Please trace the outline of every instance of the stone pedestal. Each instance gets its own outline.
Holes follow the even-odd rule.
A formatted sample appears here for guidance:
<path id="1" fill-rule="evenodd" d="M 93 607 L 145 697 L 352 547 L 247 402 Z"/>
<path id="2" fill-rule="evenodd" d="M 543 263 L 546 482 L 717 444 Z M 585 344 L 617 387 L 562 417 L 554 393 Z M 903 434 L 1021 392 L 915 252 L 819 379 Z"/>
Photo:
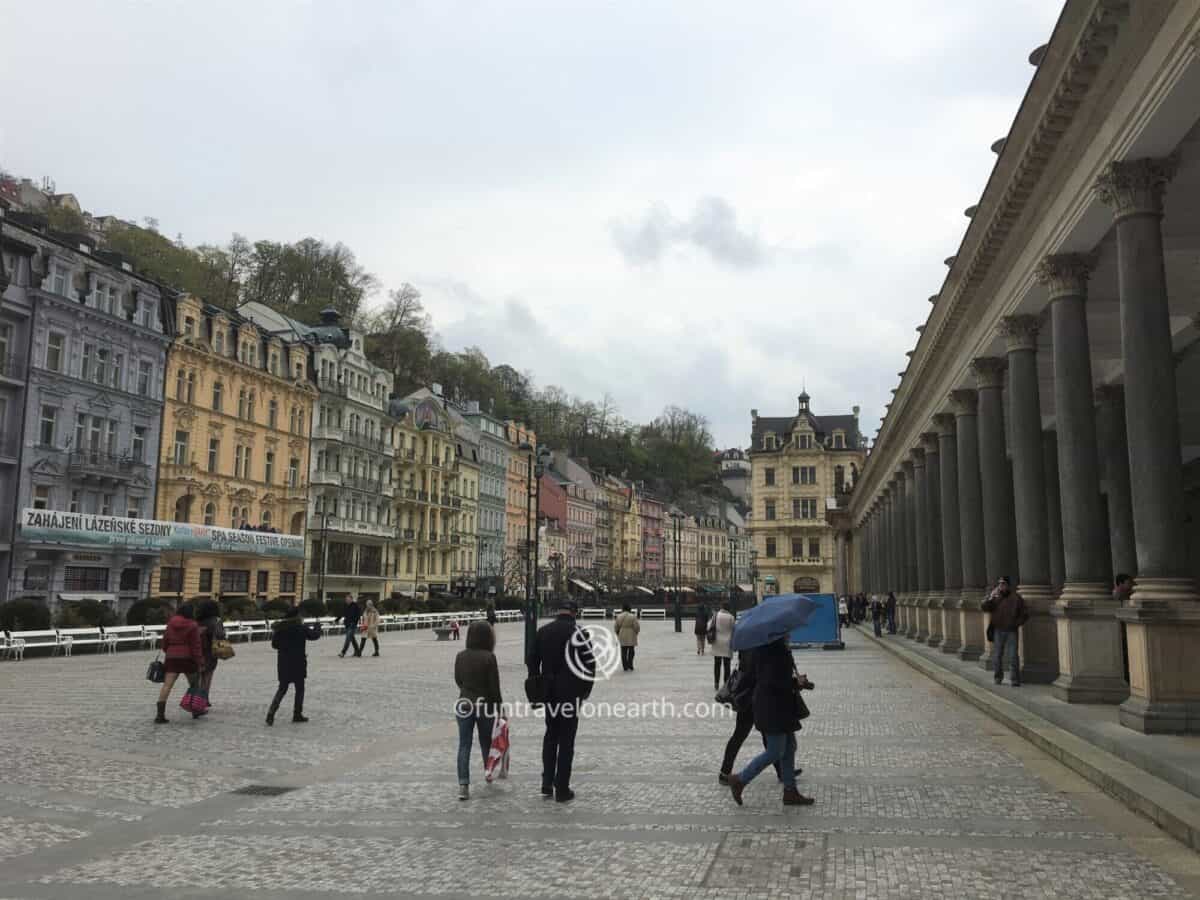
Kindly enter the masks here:
<path id="1" fill-rule="evenodd" d="M 1029 586 L 1020 589 L 1030 617 L 1020 631 L 1019 647 L 1022 681 L 1047 684 L 1055 681 L 1059 673 L 1059 642 L 1056 623 L 1051 614 L 1055 599 L 1055 592 L 1048 586 Z"/>
<path id="2" fill-rule="evenodd" d="M 968 594 L 965 588 L 960 602 L 960 626 L 962 646 L 958 656 L 965 661 L 981 660 L 987 647 L 985 635 L 986 623 L 986 615 L 981 609 L 982 597 L 974 593 Z"/>
<path id="3" fill-rule="evenodd" d="M 961 627 L 958 592 L 948 590 L 943 598 L 941 615 L 943 636 L 940 646 L 942 652 L 950 654 L 957 654 L 962 649 L 961 632 Z"/>
<path id="4" fill-rule="evenodd" d="M 1054 696 L 1067 702 L 1084 703 L 1119 703 L 1128 696 L 1129 688 L 1122 676 L 1122 657 L 1120 627 L 1116 615 L 1120 607 L 1109 596 L 1104 583 L 1068 583 L 1052 611 L 1056 619 L 1060 675 L 1053 685 Z"/>
<path id="5" fill-rule="evenodd" d="M 1130 696 L 1119 708 L 1120 721 L 1125 726 L 1146 733 L 1200 733 L 1200 608 L 1195 601 L 1195 588 L 1191 579 L 1141 578 L 1136 585 L 1132 606 L 1119 609 L 1116 615 L 1126 626 L 1130 674 Z"/>
<path id="6" fill-rule="evenodd" d="M 928 594 L 923 594 L 918 598 L 917 607 L 917 631 L 915 636 L 915 640 L 920 643 L 926 643 L 930 637 L 929 610 L 929 602 L 930 598 Z"/>

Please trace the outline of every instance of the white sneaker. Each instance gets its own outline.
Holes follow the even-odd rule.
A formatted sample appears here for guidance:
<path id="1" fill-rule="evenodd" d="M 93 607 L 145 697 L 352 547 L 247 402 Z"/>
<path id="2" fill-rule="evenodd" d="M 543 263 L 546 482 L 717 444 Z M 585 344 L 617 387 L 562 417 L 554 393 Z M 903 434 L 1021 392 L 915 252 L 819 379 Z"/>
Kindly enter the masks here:
<path id="1" fill-rule="evenodd" d="M 465 801 L 469 799 L 469 785 L 465 784 L 461 784 L 459 787 L 459 793 L 458 797 L 460 801 Z"/>

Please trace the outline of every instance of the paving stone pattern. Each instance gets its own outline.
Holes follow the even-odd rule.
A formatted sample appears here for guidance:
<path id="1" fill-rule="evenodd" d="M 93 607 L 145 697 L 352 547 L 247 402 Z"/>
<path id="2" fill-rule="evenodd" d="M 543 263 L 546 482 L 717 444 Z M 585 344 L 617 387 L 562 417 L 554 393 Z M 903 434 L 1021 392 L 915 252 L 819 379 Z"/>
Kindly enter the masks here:
<path id="1" fill-rule="evenodd" d="M 798 665 L 818 686 L 808 697 L 812 715 L 799 737 L 800 788 L 818 801 L 810 808 L 785 809 L 771 769 L 747 788 L 744 808 L 737 807 L 715 778 L 732 719 L 684 715 L 683 705 L 712 700 L 712 659 L 696 657 L 692 636 L 654 622 L 644 624 L 635 673 L 619 672 L 594 690 L 594 701 L 674 705 L 674 715 L 590 718 L 579 727 L 574 804 L 557 804 L 540 797 L 540 719 L 514 719 L 511 778 L 484 784 L 477 747 L 472 754 L 472 798 L 456 800 L 453 658 L 462 644 L 435 642 L 428 633 L 386 634 L 381 658 L 338 659 L 339 640 L 312 645 L 306 726 L 290 723 L 290 698 L 273 729 L 261 721 L 273 688 L 274 654 L 264 642 L 244 647 L 217 672 L 211 715 L 195 722 L 172 702 L 170 726 L 153 726 L 155 690 L 143 677 L 149 653 L 0 663 L 0 898 L 315 897 L 342 895 L 633 898 L 1094 898 L 1190 896 L 1170 876 L 1032 771 L 1004 743 L 1012 737 L 996 724 L 852 632 L 845 652 L 798 651 Z M 520 625 L 501 626 L 498 652 L 507 699 L 520 699 Z M 273 798 L 232 793 L 253 783 L 296 788 Z M 744 765 L 760 744 L 755 732 L 738 758 Z"/>

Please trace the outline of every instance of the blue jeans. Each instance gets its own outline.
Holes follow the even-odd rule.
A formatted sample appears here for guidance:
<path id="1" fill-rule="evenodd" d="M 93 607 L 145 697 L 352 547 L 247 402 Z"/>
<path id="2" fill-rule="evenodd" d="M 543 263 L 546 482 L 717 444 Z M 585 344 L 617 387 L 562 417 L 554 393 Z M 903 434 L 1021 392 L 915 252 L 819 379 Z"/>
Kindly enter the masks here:
<path id="1" fill-rule="evenodd" d="M 889 610 L 887 614 L 887 629 L 889 634 L 895 634 L 897 629 L 896 623 L 895 612 L 894 610 Z"/>
<path id="2" fill-rule="evenodd" d="M 352 627 L 346 627 L 344 631 L 345 635 L 345 640 L 341 652 L 344 655 L 348 649 L 352 647 L 356 655 L 362 652 L 355 638 L 357 630 L 357 626 Z"/>
<path id="3" fill-rule="evenodd" d="M 878 637 L 882 636 L 881 627 L 882 622 L 881 617 L 877 616 L 873 620 L 874 635 Z"/>
<path id="4" fill-rule="evenodd" d="M 776 764 L 780 772 L 780 776 L 786 788 L 795 788 L 795 757 L 797 746 L 795 733 L 772 733 L 763 736 L 765 745 L 764 751 L 752 759 L 737 777 L 743 784 L 747 784 L 769 765 Z"/>
<path id="5" fill-rule="evenodd" d="M 457 757 L 457 771 L 459 785 L 467 785 L 470 781 L 470 756 L 472 732 L 477 729 L 479 742 L 485 764 L 490 750 L 493 722 L 491 718 L 480 714 L 475 710 L 466 713 L 456 712 L 459 732 L 459 741 Z"/>
<path id="6" fill-rule="evenodd" d="M 994 678 L 997 683 L 1002 682 L 1005 665 L 1005 656 L 1010 655 L 1011 661 L 1010 666 L 1011 680 L 1013 684 L 1020 684 L 1019 655 L 1019 634 L 1018 630 L 1000 629 L 996 628 L 994 632 L 994 646 L 993 651 L 994 667 Z M 1011 651 L 1009 655 L 1005 653 Z"/>

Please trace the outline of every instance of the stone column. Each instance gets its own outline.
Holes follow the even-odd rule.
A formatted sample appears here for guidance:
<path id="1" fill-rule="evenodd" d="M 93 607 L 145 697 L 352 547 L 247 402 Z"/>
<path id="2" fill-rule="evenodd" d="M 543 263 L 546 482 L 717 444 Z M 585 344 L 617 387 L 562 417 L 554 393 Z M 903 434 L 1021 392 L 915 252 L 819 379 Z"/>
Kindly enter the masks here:
<path id="1" fill-rule="evenodd" d="M 1106 495 L 1112 574 L 1137 575 L 1137 560 L 1131 495 L 1129 457 L 1125 417 L 1124 387 L 1118 383 L 1101 387 L 1096 390 L 1097 407 L 1096 416 L 1097 436 L 1101 459 L 1101 473 Z"/>
<path id="2" fill-rule="evenodd" d="M 1048 287 L 1053 328 L 1055 402 L 1065 581 L 1055 609 L 1061 673 L 1054 684 L 1054 695 L 1070 702 L 1119 702 L 1127 695 L 1122 675 L 1120 636 L 1106 575 L 1104 520 L 1099 484 L 1099 470 L 1086 304 L 1091 259 L 1073 253 L 1047 257 L 1038 267 L 1038 279 Z"/>
<path id="3" fill-rule="evenodd" d="M 913 470 L 915 493 L 915 522 L 917 577 L 917 593 L 914 609 L 917 624 L 915 638 L 919 642 L 925 643 L 929 636 L 928 610 L 926 606 L 929 592 L 929 551 L 928 506 L 928 482 L 926 471 L 925 450 L 921 447 L 915 447 L 910 452 Z"/>
<path id="4" fill-rule="evenodd" d="M 896 610 L 897 632 L 904 635 L 907 625 L 907 568 L 906 503 L 905 477 L 902 470 L 897 470 L 893 479 L 892 527 L 894 559 L 893 566 L 895 579 L 893 588 L 897 598 Z"/>
<path id="5" fill-rule="evenodd" d="M 951 392 L 950 397 L 954 409 L 958 460 L 958 486 L 960 525 L 960 546 L 962 561 L 962 584 L 960 598 L 960 632 L 962 645 L 958 656 L 967 661 L 980 659 L 986 646 L 984 616 L 981 610 L 987 584 L 983 502 L 980 471 L 977 393 L 974 389 L 960 389 Z"/>
<path id="6" fill-rule="evenodd" d="M 907 626 L 905 632 L 906 636 L 915 639 L 919 632 L 919 621 L 916 608 L 919 595 L 918 551 L 917 536 L 917 497 L 915 468 L 911 459 L 902 462 L 901 466 L 905 474 L 905 522 L 907 609 L 906 618 Z"/>
<path id="7" fill-rule="evenodd" d="M 926 533 L 929 574 L 928 579 L 929 587 L 925 603 L 928 628 L 927 644 L 931 647 L 941 646 L 944 635 L 942 611 L 944 593 L 941 499 L 941 469 L 938 436 L 936 432 L 926 432 L 921 435 L 922 446 L 925 452 L 926 470 Z"/>
<path id="8" fill-rule="evenodd" d="M 999 576 L 1007 576 L 1012 584 L 1017 581 L 1013 489 L 1012 478 L 1006 450 L 1006 432 L 1003 407 L 1005 362 L 1002 358 L 984 357 L 973 360 L 972 369 L 977 379 L 978 395 L 979 462 L 984 514 L 985 561 L 986 583 L 991 586 Z M 980 664 L 989 669 L 992 646 L 987 644 Z"/>
<path id="9" fill-rule="evenodd" d="M 886 591 L 893 592 L 899 592 L 899 553 L 897 523 L 897 511 L 899 499 L 899 489 L 896 479 L 894 478 L 889 481 L 886 523 L 886 529 L 888 566 Z"/>
<path id="10" fill-rule="evenodd" d="M 1131 491 L 1139 572 L 1129 606 L 1117 613 L 1126 624 L 1131 694 L 1120 710 L 1121 724 L 1145 732 L 1200 732 L 1200 680 L 1195 677 L 1196 660 L 1200 655 L 1200 597 L 1189 571 L 1176 377 L 1162 241 L 1163 190 L 1177 166 L 1177 159 L 1146 159 L 1112 163 L 1096 183 L 1100 198 L 1113 208 L 1116 233 L 1128 448 L 1131 472 L 1137 472 Z"/>
<path id="11" fill-rule="evenodd" d="M 839 527 L 835 532 L 835 557 L 834 561 L 835 571 L 835 592 L 839 598 L 848 593 L 846 581 L 845 551 L 846 547 L 845 532 Z"/>
<path id="12" fill-rule="evenodd" d="M 1043 432 L 1043 461 L 1047 491 L 1047 511 L 1049 542 L 1050 574 L 1051 587 L 1056 597 L 1062 590 L 1065 580 L 1065 566 L 1063 546 L 1060 485 L 1058 461 L 1057 432 L 1051 428 Z"/>
<path id="13" fill-rule="evenodd" d="M 1049 613 L 1054 596 L 1050 581 L 1050 542 L 1048 530 L 1047 495 L 1043 457 L 1043 437 L 1037 363 L 1037 342 L 1039 323 L 1035 316 L 1008 316 L 1001 321 L 1001 333 L 1006 337 L 1014 504 L 1017 529 L 1018 567 L 1021 579 L 1017 588 L 1025 601 L 1030 618 L 1021 630 L 1019 646 L 1022 677 L 1030 682 L 1050 683 L 1058 676 L 1058 652 L 1057 629 Z"/>
<path id="14" fill-rule="evenodd" d="M 940 504 L 943 575 L 943 597 L 941 614 L 943 638 L 941 648 L 944 653 L 958 653 L 962 647 L 959 608 L 962 584 L 962 563 L 960 513 L 959 509 L 957 443 L 954 414 L 940 413 L 933 417 L 938 439 L 940 466 Z"/>

